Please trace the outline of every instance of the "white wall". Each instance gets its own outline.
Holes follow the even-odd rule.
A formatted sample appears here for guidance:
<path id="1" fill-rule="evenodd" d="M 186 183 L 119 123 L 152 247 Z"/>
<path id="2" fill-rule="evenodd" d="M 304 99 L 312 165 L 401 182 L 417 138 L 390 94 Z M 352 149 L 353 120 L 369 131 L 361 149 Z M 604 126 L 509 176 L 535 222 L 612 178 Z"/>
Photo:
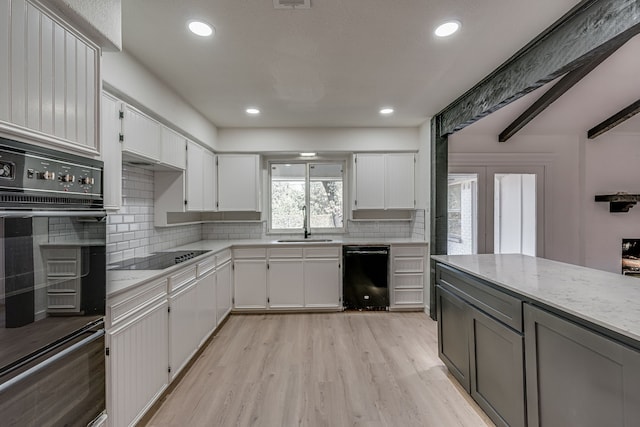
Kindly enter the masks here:
<path id="1" fill-rule="evenodd" d="M 121 0 L 39 0 L 45 5 L 53 8 L 69 19 L 74 26 L 80 30 L 105 50 L 118 51 L 122 49 L 121 13 Z"/>
<path id="2" fill-rule="evenodd" d="M 498 143 L 496 135 L 472 134 L 472 126 L 449 137 L 449 163 L 470 166 L 513 165 L 517 164 L 533 166 L 541 165 L 545 167 L 545 207 L 544 222 L 545 226 L 544 249 L 544 257 L 556 260 L 577 264 L 581 264 L 580 213 L 581 209 L 579 160 L 580 142 L 578 136 L 556 135 L 529 135 L 515 136 L 507 143 Z"/>
<path id="3" fill-rule="evenodd" d="M 613 194 L 617 192 L 627 192 L 631 194 L 640 194 L 640 134 L 620 134 L 612 130 L 593 140 L 584 139 L 581 143 L 584 151 L 584 193 L 582 201 L 584 228 L 583 235 L 584 265 L 617 273 L 621 273 L 621 244 L 623 238 L 640 238 L 640 205 L 636 205 L 627 213 L 609 213 L 609 203 L 594 202 L 594 196 L 601 194 Z"/>
<path id="4" fill-rule="evenodd" d="M 138 62 L 135 58 L 124 52 L 104 52 L 102 59 L 102 77 L 105 88 L 124 100 L 131 103 L 158 120 L 211 148 L 216 150 L 218 130 L 215 125 L 206 118 Z"/>
<path id="5" fill-rule="evenodd" d="M 392 151 L 419 151 L 419 128 L 414 128 L 222 128 L 218 130 L 217 150 L 224 152 L 300 152 L 304 151 L 321 152 L 350 152 L 373 151 L 385 152 Z"/>

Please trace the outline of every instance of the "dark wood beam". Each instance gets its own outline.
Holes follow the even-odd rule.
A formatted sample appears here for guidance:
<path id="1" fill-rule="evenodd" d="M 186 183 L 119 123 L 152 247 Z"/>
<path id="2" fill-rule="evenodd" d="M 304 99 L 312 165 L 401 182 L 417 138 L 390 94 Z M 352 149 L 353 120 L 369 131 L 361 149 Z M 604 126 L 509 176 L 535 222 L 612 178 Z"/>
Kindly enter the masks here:
<path id="1" fill-rule="evenodd" d="M 568 13 L 517 53 L 492 73 L 442 111 L 441 115 L 439 135 L 447 135 L 461 129 L 545 84 L 563 75 L 581 67 L 608 51 L 615 45 L 625 42 L 640 32 L 640 2 L 636 0 L 584 0 Z"/>
<path id="2" fill-rule="evenodd" d="M 593 139 L 606 132 L 630 118 L 639 113 L 640 113 L 640 99 L 632 104 L 610 117 L 588 131 L 588 138 Z"/>
<path id="3" fill-rule="evenodd" d="M 447 254 L 448 228 L 448 137 L 439 135 L 438 131 L 440 117 L 437 116 L 431 119 L 431 183 L 430 230 L 431 234 L 430 247 L 430 252 L 432 255 Z M 430 276 L 430 316 L 436 321 L 435 286 L 435 261 L 431 259 L 430 266 L 431 273 Z"/>
<path id="4" fill-rule="evenodd" d="M 610 49 L 583 66 L 570 72 L 563 77 L 551 88 L 538 99 L 531 106 L 500 133 L 498 139 L 499 142 L 506 142 L 521 129 L 525 126 L 549 106 L 564 94 L 622 46 L 624 43 L 622 42 L 618 45 L 613 45 Z"/>

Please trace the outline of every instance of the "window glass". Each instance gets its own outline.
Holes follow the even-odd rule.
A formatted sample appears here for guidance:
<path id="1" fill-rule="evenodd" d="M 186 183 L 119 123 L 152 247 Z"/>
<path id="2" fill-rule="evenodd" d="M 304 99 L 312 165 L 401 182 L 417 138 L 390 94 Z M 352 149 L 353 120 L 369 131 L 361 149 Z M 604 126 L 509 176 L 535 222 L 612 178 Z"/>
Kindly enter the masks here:
<path id="1" fill-rule="evenodd" d="M 343 228 L 343 181 L 342 176 L 343 172 L 342 165 L 333 163 L 333 164 L 309 164 L 310 188 L 310 228 Z"/>
<path id="2" fill-rule="evenodd" d="M 271 164 L 271 227 L 274 229 L 302 229 L 304 215 L 302 209 L 305 204 L 306 168 L 306 164 Z"/>
<path id="3" fill-rule="evenodd" d="M 305 227 L 305 219 L 307 229 L 332 230 L 343 229 L 344 194 L 343 189 L 343 162 L 322 162 L 310 163 L 271 163 L 270 168 L 271 204 L 270 215 L 270 230 L 297 231 L 302 232 Z M 307 213 L 306 217 L 304 207 Z"/>

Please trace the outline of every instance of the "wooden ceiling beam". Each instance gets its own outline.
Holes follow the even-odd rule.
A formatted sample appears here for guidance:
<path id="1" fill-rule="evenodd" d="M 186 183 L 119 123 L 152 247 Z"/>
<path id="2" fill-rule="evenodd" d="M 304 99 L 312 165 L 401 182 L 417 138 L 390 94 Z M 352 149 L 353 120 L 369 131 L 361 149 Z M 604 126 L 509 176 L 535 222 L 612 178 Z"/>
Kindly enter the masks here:
<path id="1" fill-rule="evenodd" d="M 440 118 L 439 135 L 449 135 L 461 129 L 551 81 L 584 66 L 616 45 L 623 43 L 640 32 L 640 2 L 636 0 L 584 0 L 489 75 L 439 113 Z"/>
<path id="2" fill-rule="evenodd" d="M 500 133 L 498 137 L 498 142 L 506 142 L 519 131 L 549 106 L 564 94 L 622 46 L 624 43 L 618 45 L 614 45 L 610 50 L 605 52 L 588 63 L 570 72 L 563 77 L 537 100 L 524 112 Z"/>
<path id="3" fill-rule="evenodd" d="M 593 139 L 597 137 L 622 123 L 640 112 L 640 99 L 632 104 L 615 114 L 589 130 L 587 135 L 589 139 Z"/>

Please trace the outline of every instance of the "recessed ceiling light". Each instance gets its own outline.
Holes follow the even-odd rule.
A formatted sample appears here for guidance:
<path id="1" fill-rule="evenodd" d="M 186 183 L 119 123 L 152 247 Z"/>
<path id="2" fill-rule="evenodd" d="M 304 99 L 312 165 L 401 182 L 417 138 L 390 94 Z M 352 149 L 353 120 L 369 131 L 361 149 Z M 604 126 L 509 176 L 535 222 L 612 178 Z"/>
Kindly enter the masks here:
<path id="1" fill-rule="evenodd" d="M 305 157 L 312 157 L 316 156 L 316 153 L 314 152 L 304 152 L 300 153 L 300 156 Z"/>
<path id="2" fill-rule="evenodd" d="M 188 27 L 191 32 L 197 35 L 202 37 L 206 37 L 210 36 L 215 32 L 212 26 L 208 24 L 201 21 L 194 21 L 196 20 L 188 22 Z"/>
<path id="3" fill-rule="evenodd" d="M 383 115 L 389 115 L 393 113 L 394 111 L 394 109 L 389 107 L 385 107 L 380 110 L 379 113 Z"/>
<path id="4" fill-rule="evenodd" d="M 250 107 L 245 110 L 247 114 L 253 115 L 257 115 L 260 114 L 260 110 L 259 109 L 254 107 Z"/>
<path id="5" fill-rule="evenodd" d="M 460 29 L 461 25 L 460 21 L 455 20 L 451 20 L 440 25 L 436 28 L 434 32 L 436 36 L 441 37 L 447 37 L 455 33 Z"/>

